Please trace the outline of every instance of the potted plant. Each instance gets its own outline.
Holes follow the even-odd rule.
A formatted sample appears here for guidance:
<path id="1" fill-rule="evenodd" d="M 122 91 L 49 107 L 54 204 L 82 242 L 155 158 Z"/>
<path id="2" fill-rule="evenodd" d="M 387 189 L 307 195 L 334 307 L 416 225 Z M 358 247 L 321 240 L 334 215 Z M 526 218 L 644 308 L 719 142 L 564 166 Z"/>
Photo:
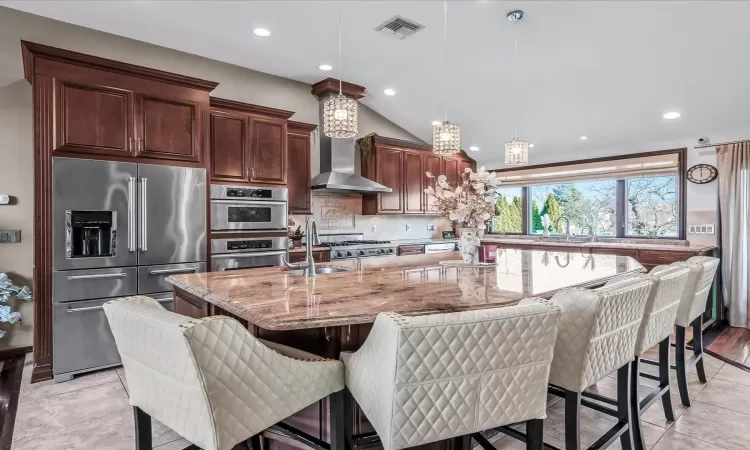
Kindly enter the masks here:
<path id="1" fill-rule="evenodd" d="M 0 305 L 0 322 L 10 323 L 11 324 L 22 323 L 23 318 L 21 313 L 16 311 L 12 311 L 12 307 L 6 304 L 14 297 L 20 300 L 28 302 L 32 300 L 30 289 L 26 286 L 20 287 L 12 283 L 10 279 L 6 273 L 0 273 L 0 302 L 7 305 Z M 6 330 L 0 330 L 0 339 L 6 334 Z"/>
<path id="2" fill-rule="evenodd" d="M 463 261 L 467 263 L 474 263 L 478 262 L 477 248 L 480 244 L 479 237 L 479 232 L 484 229 L 486 221 L 491 217 L 495 207 L 494 193 L 500 183 L 494 172 L 486 172 L 483 166 L 477 172 L 473 172 L 471 168 L 466 168 L 464 173 L 460 174 L 461 179 L 458 186 L 454 187 L 450 186 L 445 175 L 434 176 L 431 172 L 426 172 L 427 177 L 435 181 L 435 186 L 430 186 L 423 191 L 437 200 L 433 205 L 433 209 L 440 212 L 441 216 L 454 222 L 454 226 L 460 230 L 459 247 Z"/>
<path id="3" fill-rule="evenodd" d="M 290 229 L 288 233 L 289 238 L 292 242 L 293 246 L 293 248 L 300 248 L 301 246 L 301 241 L 304 236 L 304 232 L 302 232 L 301 228 L 301 224 L 297 229 L 293 231 Z"/>

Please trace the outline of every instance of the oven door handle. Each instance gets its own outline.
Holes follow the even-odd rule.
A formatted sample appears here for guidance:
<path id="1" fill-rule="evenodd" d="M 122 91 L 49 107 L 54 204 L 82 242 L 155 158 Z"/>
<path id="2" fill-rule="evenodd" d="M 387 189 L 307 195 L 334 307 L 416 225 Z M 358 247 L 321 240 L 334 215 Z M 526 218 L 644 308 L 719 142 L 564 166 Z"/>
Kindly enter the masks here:
<path id="1" fill-rule="evenodd" d="M 252 257 L 275 256 L 284 255 L 288 252 L 285 250 L 278 250 L 280 251 L 260 252 L 232 253 L 222 254 L 212 254 L 211 257 L 213 259 L 227 259 L 248 257 Z"/>
<path id="2" fill-rule="evenodd" d="M 258 206 L 273 205 L 287 205 L 287 202 L 283 201 L 275 201 L 255 200 L 249 199 L 245 201 L 230 200 L 218 199 L 211 199 L 210 202 L 212 203 L 225 205 L 248 206 L 254 205 Z"/>
<path id="3" fill-rule="evenodd" d="M 173 274 L 188 273 L 197 272 L 199 269 L 199 267 L 196 266 L 192 267 L 179 268 L 165 269 L 160 269 L 148 271 L 150 275 L 158 275 Z"/>

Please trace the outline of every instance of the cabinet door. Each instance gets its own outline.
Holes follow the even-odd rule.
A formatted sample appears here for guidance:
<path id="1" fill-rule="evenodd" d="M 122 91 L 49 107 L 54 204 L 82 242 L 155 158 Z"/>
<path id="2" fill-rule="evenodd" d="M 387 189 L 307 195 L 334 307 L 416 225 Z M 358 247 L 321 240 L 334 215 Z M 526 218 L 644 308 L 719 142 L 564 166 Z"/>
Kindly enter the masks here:
<path id="1" fill-rule="evenodd" d="M 247 121 L 246 116 L 214 111 L 210 115 L 210 143 L 211 181 L 248 182 L 247 159 Z"/>
<path id="2" fill-rule="evenodd" d="M 436 155 L 428 154 L 424 156 L 425 167 L 424 168 L 426 173 L 428 171 L 436 177 L 443 173 L 443 158 Z M 425 195 L 424 208 L 426 213 L 436 213 L 433 208 L 436 201 L 435 197 Z M 433 186 L 434 188 L 434 180 L 428 178 L 424 172 L 421 176 L 424 182 L 424 187 Z"/>
<path id="3" fill-rule="evenodd" d="M 179 100 L 158 98 L 147 96 L 139 96 L 137 114 L 138 135 L 137 150 L 137 155 L 145 157 L 172 160 L 193 161 L 200 162 L 201 136 L 201 120 L 202 108 L 199 103 Z"/>
<path id="4" fill-rule="evenodd" d="M 120 156 L 133 156 L 134 100 L 133 92 L 100 86 L 75 84 L 57 80 L 55 90 L 57 107 L 55 111 L 55 127 L 57 131 L 54 149 L 58 150 L 92 154 Z"/>
<path id="5" fill-rule="evenodd" d="M 458 160 L 457 165 L 457 171 L 459 175 L 465 173 L 465 168 L 470 168 L 474 171 L 475 171 L 475 167 L 473 162 L 471 161 L 462 160 Z"/>
<path id="6" fill-rule="evenodd" d="M 287 175 L 288 197 L 288 206 L 290 214 L 311 214 L 311 190 L 310 147 L 310 134 L 293 134 L 289 133 L 287 140 L 288 166 Z"/>
<path id="7" fill-rule="evenodd" d="M 286 121 L 261 118 L 250 118 L 251 130 L 250 161 L 250 182 L 256 182 L 278 184 L 286 184 Z"/>
<path id="8" fill-rule="evenodd" d="M 404 209 L 403 202 L 403 181 L 402 173 L 404 152 L 400 150 L 387 148 L 377 149 L 377 182 L 392 189 L 392 193 L 382 193 L 378 194 L 378 213 L 389 213 L 396 214 L 403 213 Z"/>
<path id="9" fill-rule="evenodd" d="M 422 153 L 410 152 L 404 152 L 404 171 L 403 175 L 404 193 L 404 213 L 423 213 L 424 187 L 425 172 L 424 167 L 424 158 Z"/>
<path id="10" fill-rule="evenodd" d="M 446 158 L 444 158 L 443 165 L 443 174 L 447 177 L 447 181 L 452 188 L 454 188 L 457 186 L 459 178 L 458 173 L 458 160 Z"/>

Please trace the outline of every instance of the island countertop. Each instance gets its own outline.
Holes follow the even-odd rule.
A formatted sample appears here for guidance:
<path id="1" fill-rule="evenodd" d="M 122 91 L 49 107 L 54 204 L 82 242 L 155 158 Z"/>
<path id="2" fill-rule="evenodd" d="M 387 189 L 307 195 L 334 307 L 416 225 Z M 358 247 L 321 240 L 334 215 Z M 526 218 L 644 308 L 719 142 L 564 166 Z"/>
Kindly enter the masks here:
<path id="1" fill-rule="evenodd" d="M 548 297 L 560 289 L 577 286 L 596 286 L 619 274 L 643 271 L 643 266 L 628 256 L 604 255 L 586 255 L 558 252 L 553 256 L 544 251 L 507 249 L 499 251 L 496 265 L 486 268 L 463 268 L 439 265 L 441 261 L 461 259 L 458 253 L 444 253 L 362 259 L 362 272 L 356 270 L 356 260 L 317 265 L 344 267 L 351 271 L 307 277 L 297 275 L 278 267 L 179 275 L 168 277 L 167 281 L 174 285 L 177 295 L 181 291 L 210 303 L 266 330 L 290 330 L 371 323 L 380 312 L 395 312 L 407 315 L 427 314 L 513 305 L 525 297 L 537 296 Z"/>

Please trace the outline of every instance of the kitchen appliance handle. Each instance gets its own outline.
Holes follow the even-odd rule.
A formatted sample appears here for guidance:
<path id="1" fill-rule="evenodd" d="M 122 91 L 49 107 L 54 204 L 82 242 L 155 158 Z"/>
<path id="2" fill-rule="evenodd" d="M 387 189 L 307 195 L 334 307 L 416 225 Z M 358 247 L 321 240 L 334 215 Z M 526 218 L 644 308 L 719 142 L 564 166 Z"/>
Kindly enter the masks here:
<path id="1" fill-rule="evenodd" d="M 241 206 L 247 206 L 251 204 L 264 205 L 287 205 L 287 202 L 283 201 L 276 201 L 256 200 L 252 198 L 247 198 L 247 200 L 241 200 L 215 199 L 211 199 L 211 203 L 222 204 L 229 204 Z"/>
<path id="2" fill-rule="evenodd" d="M 129 177 L 128 182 L 128 231 L 127 229 L 128 250 L 132 252 L 136 250 L 136 208 L 135 210 L 136 198 L 135 191 L 136 187 L 135 185 L 136 181 L 135 177 Z"/>
<path id="3" fill-rule="evenodd" d="M 212 254 L 211 259 L 226 259 L 246 257 L 251 257 L 274 256 L 283 255 L 288 252 L 285 250 L 278 250 L 280 251 L 262 252 L 233 253 L 225 254 Z"/>
<path id="4" fill-rule="evenodd" d="M 196 267 L 177 268 L 169 269 L 162 269 L 152 270 L 148 273 L 151 275 L 155 275 L 172 274 L 184 273 L 197 272 L 200 268 L 196 266 Z"/>
<path id="5" fill-rule="evenodd" d="M 78 280 L 95 279 L 118 278 L 123 278 L 127 276 L 127 273 L 123 272 L 116 273 L 97 274 L 81 275 L 73 275 L 67 276 L 67 280 L 71 281 Z"/>
<path id="6" fill-rule="evenodd" d="M 91 307 L 87 307 L 75 308 L 67 309 L 67 313 L 83 312 L 87 311 L 91 311 L 102 310 L 104 306 L 95 306 Z"/>
<path id="7" fill-rule="evenodd" d="M 140 227 L 141 229 L 139 234 L 140 238 L 140 250 L 143 252 L 147 251 L 147 178 L 143 177 L 145 178 L 141 178 L 141 191 L 140 214 Z"/>

